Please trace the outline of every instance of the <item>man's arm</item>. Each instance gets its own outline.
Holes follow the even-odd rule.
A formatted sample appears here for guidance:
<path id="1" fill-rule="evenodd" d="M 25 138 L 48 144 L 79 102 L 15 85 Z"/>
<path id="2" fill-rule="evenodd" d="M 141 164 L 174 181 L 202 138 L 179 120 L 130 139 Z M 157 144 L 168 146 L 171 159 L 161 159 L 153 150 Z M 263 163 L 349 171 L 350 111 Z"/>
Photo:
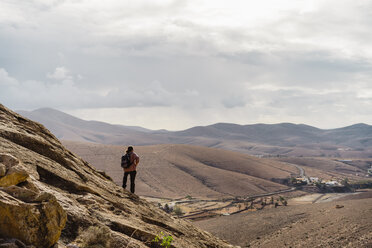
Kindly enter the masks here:
<path id="1" fill-rule="evenodd" d="M 136 167 L 139 163 L 139 158 L 135 153 L 135 156 L 134 163 Z"/>

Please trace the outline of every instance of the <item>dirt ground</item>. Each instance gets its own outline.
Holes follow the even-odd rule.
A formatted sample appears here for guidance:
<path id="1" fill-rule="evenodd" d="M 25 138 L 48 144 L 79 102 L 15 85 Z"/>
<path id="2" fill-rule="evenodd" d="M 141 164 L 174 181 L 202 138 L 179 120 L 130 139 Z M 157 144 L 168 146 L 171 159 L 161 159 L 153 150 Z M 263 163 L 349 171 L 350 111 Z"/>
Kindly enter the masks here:
<path id="1" fill-rule="evenodd" d="M 338 198 L 337 201 L 311 204 L 282 206 L 277 208 L 267 209 L 260 211 L 241 213 L 235 215 L 219 217 L 193 222 L 198 226 L 228 241 L 233 244 L 243 247 L 372 247 L 372 203 L 371 192 L 366 192 L 356 195 L 349 195 L 348 198 Z M 346 200 L 351 197 L 354 200 Z"/>
<path id="2" fill-rule="evenodd" d="M 209 218 L 213 216 L 236 214 L 238 212 L 247 212 L 254 211 L 265 208 L 273 208 L 276 201 L 280 205 L 284 204 L 278 200 L 281 198 L 288 199 L 294 204 L 307 204 L 308 202 L 304 196 L 309 195 L 305 192 L 296 190 L 294 191 L 262 197 L 257 197 L 253 200 L 242 198 L 238 198 L 234 197 L 217 199 L 218 198 L 180 198 L 176 199 L 142 196 L 142 198 L 151 202 L 155 205 L 164 207 L 166 204 L 173 207 L 176 206 L 180 208 L 182 213 L 182 218 L 191 219 L 191 220 Z M 317 198 L 317 194 L 310 195 L 312 199 Z M 290 200 L 293 198 L 298 200 L 298 202 Z"/>

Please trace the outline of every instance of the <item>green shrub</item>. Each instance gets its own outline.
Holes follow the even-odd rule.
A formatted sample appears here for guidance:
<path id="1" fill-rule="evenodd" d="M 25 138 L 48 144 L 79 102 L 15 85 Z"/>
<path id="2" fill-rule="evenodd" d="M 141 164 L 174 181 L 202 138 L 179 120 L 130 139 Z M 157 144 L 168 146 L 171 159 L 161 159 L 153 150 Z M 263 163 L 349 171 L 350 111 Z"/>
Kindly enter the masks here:
<path id="1" fill-rule="evenodd" d="M 192 196 L 191 195 L 187 195 L 185 198 L 189 200 L 193 199 L 192 198 Z"/>
<path id="2" fill-rule="evenodd" d="M 152 240 L 152 244 L 151 247 L 159 247 L 160 244 L 160 247 L 169 248 L 171 247 L 171 244 L 173 240 L 173 237 L 170 235 L 166 235 L 162 232 L 161 231 L 160 236 L 158 235 Z"/>

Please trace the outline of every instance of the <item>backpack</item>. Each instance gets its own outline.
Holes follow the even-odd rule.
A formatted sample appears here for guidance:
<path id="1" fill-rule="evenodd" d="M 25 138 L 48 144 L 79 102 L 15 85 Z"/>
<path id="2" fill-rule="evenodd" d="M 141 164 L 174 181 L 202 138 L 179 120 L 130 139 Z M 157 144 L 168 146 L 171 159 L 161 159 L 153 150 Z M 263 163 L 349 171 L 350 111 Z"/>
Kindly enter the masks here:
<path id="1" fill-rule="evenodd" d="M 128 154 L 123 155 L 121 158 L 121 167 L 124 168 L 129 168 L 131 164 L 130 159 L 130 154 L 126 153 Z"/>

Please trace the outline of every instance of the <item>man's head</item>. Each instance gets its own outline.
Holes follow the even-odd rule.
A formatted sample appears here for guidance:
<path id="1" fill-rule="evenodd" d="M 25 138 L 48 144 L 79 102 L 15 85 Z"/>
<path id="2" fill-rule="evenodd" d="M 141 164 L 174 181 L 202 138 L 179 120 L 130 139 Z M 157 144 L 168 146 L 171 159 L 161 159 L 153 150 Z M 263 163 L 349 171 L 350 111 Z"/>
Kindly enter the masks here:
<path id="1" fill-rule="evenodd" d="M 127 152 L 132 152 L 133 151 L 133 147 L 131 146 L 130 145 L 127 149 Z"/>

